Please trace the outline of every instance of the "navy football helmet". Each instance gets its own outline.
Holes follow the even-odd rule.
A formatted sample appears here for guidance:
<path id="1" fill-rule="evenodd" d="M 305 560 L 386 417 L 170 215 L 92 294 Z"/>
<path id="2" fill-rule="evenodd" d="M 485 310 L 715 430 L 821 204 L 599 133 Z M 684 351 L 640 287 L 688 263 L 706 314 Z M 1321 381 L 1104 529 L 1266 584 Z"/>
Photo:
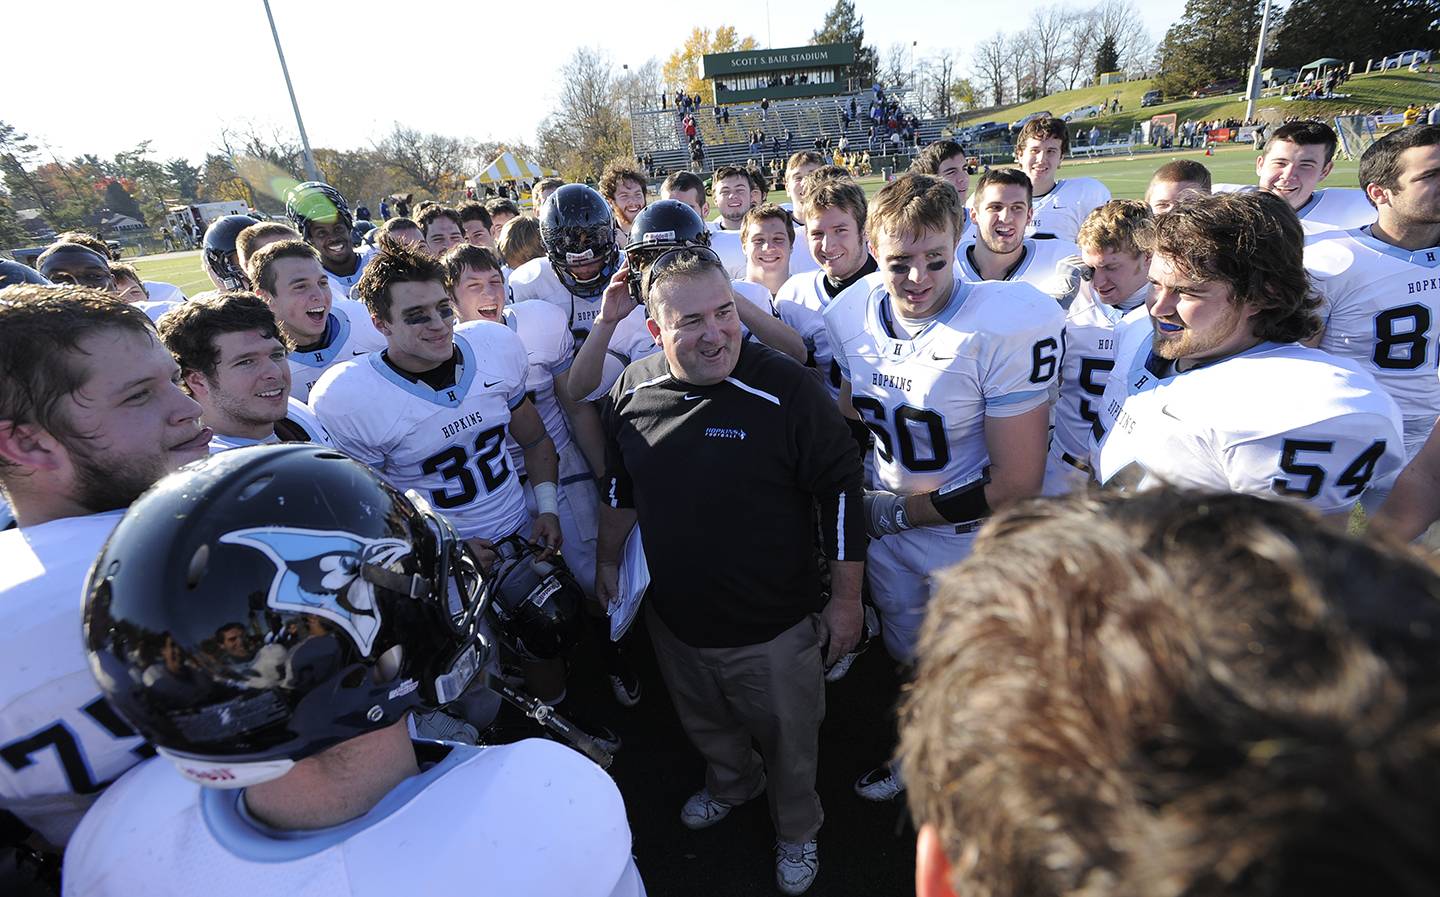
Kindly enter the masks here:
<path id="1" fill-rule="evenodd" d="M 285 213 L 302 237 L 309 238 L 308 227 L 313 222 L 328 224 L 339 221 L 348 229 L 352 227 L 354 220 L 347 202 L 335 188 L 323 182 L 309 181 L 295 185 L 288 190 L 285 197 Z"/>
<path id="2" fill-rule="evenodd" d="M 616 243 L 615 225 L 610 207 L 600 192 L 584 184 L 567 184 L 557 189 L 545 202 L 540 211 L 540 229 L 547 256 L 562 284 L 576 297 L 593 298 L 601 295 L 618 267 L 619 252 Z M 572 268 L 597 261 L 603 262 L 596 273 L 582 280 L 572 272 Z"/>
<path id="3" fill-rule="evenodd" d="M 279 777 L 298 761 L 345 740 L 396 723 L 412 710 L 431 711 L 457 698 L 483 669 L 489 648 L 481 634 L 483 590 L 474 556 L 446 521 L 414 494 L 402 495 L 367 467 L 331 449 L 295 443 L 241 448 L 210 456 L 163 479 L 128 509 L 91 572 L 84 612 L 84 636 L 94 674 L 112 707 L 190 779 L 215 787 L 241 787 Z"/>
<path id="4" fill-rule="evenodd" d="M 579 640 L 584 593 L 560 556 L 542 557 L 539 548 L 524 539 L 512 536 L 495 544 L 498 559 L 484 576 L 484 595 L 486 611 L 501 643 L 528 660 L 545 660 L 563 656 Z"/>
<path id="5" fill-rule="evenodd" d="M 651 265 L 662 255 L 671 250 L 686 248 L 709 248 L 711 240 L 710 232 L 704 220 L 691 206 L 674 199 L 663 199 L 650 204 L 637 215 L 631 229 L 631 238 L 625 250 L 631 271 L 629 281 L 632 296 L 639 303 L 643 303 L 646 283 L 645 275 Z"/>
<path id="6" fill-rule="evenodd" d="M 236 241 L 240 232 L 258 222 L 249 215 L 226 215 L 212 223 L 206 231 L 203 240 L 203 265 L 207 273 L 216 284 L 218 289 L 229 290 L 249 290 L 250 286 L 247 275 L 239 265 L 236 256 Z"/>

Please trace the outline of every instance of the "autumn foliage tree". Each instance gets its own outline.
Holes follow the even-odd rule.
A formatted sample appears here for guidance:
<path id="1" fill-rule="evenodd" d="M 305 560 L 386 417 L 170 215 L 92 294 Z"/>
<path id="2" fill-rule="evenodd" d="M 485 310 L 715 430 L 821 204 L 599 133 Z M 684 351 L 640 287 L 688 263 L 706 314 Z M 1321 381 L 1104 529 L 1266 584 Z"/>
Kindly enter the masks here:
<path id="1" fill-rule="evenodd" d="M 736 52 L 758 49 L 759 45 L 753 36 L 740 37 L 734 26 L 722 25 L 713 30 L 697 26 L 693 29 L 681 47 L 673 52 L 664 64 L 662 71 L 663 82 L 668 90 L 672 92 L 677 88 L 690 95 L 710 96 L 709 86 L 701 74 L 701 59 L 708 54 Z"/>

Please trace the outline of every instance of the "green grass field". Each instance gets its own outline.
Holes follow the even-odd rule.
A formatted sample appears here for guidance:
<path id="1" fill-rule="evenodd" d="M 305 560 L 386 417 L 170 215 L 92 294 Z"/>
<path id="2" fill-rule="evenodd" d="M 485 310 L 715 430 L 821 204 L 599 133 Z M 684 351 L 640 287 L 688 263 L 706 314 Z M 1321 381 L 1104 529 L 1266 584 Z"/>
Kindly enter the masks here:
<path id="1" fill-rule="evenodd" d="M 1158 152 L 1101 160 L 1072 160 L 1065 163 L 1061 175 L 1094 177 L 1102 181 L 1116 198 L 1141 198 L 1154 170 L 1172 159 L 1191 158 L 1199 160 L 1210 169 L 1215 182 L 1254 183 L 1254 153 L 1247 145 L 1217 149 L 1214 156 L 1206 157 L 1202 151 Z M 167 282 L 179 286 L 189 297 L 212 287 L 201 267 L 200 251 L 189 251 L 129 259 L 141 273 L 143 279 Z M 1334 170 L 1325 184 L 1334 186 L 1355 187 L 1357 162 L 1337 159 Z M 868 195 L 874 195 L 885 183 L 878 175 L 860 180 Z"/>

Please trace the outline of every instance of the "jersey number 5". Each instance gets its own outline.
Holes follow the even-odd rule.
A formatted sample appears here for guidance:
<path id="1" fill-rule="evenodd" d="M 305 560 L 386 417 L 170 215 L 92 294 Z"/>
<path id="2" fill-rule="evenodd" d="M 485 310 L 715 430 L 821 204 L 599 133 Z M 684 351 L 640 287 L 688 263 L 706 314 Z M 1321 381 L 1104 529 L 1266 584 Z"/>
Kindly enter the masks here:
<path id="1" fill-rule="evenodd" d="M 483 481 L 486 494 L 492 492 L 508 478 L 510 471 L 505 450 L 505 430 L 503 426 L 496 426 L 479 434 L 475 439 L 473 457 L 468 454 L 462 446 L 452 446 L 422 462 L 421 469 L 426 474 L 440 473 L 446 480 L 458 483 L 457 490 L 431 490 L 431 501 L 438 509 L 452 509 L 469 504 L 479 495 L 479 487 L 470 469 L 470 461 L 474 461 Z"/>
<path id="2" fill-rule="evenodd" d="M 1334 441 L 1286 439 L 1282 447 L 1280 468 L 1292 478 L 1277 477 L 1272 480 L 1272 490 L 1279 495 L 1309 500 L 1315 498 L 1320 492 L 1329 476 L 1327 470 L 1319 463 L 1302 461 L 1298 456 L 1303 453 L 1329 456 L 1334 450 Z M 1387 444 L 1385 440 L 1377 440 L 1353 460 L 1334 481 L 1335 488 L 1347 488 L 1344 498 L 1354 498 L 1360 495 L 1374 475 L 1376 465 L 1384 453 Z"/>

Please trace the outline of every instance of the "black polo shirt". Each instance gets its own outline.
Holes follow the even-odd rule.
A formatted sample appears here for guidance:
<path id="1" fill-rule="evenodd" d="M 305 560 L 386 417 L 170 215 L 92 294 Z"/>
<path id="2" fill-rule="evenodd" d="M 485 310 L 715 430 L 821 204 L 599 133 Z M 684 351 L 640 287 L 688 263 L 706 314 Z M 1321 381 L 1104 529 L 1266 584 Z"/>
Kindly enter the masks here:
<path id="1" fill-rule="evenodd" d="M 612 506 L 636 508 L 652 580 L 648 600 L 676 637 L 695 647 L 730 647 L 767 642 L 822 606 L 816 555 L 817 531 L 823 551 L 830 559 L 863 561 L 866 546 L 860 453 L 837 406 L 818 378 L 793 360 L 754 341 L 744 341 L 732 376 L 712 386 L 692 386 L 673 377 L 663 351 L 629 365 L 600 408 L 606 434 L 605 498 Z"/>

